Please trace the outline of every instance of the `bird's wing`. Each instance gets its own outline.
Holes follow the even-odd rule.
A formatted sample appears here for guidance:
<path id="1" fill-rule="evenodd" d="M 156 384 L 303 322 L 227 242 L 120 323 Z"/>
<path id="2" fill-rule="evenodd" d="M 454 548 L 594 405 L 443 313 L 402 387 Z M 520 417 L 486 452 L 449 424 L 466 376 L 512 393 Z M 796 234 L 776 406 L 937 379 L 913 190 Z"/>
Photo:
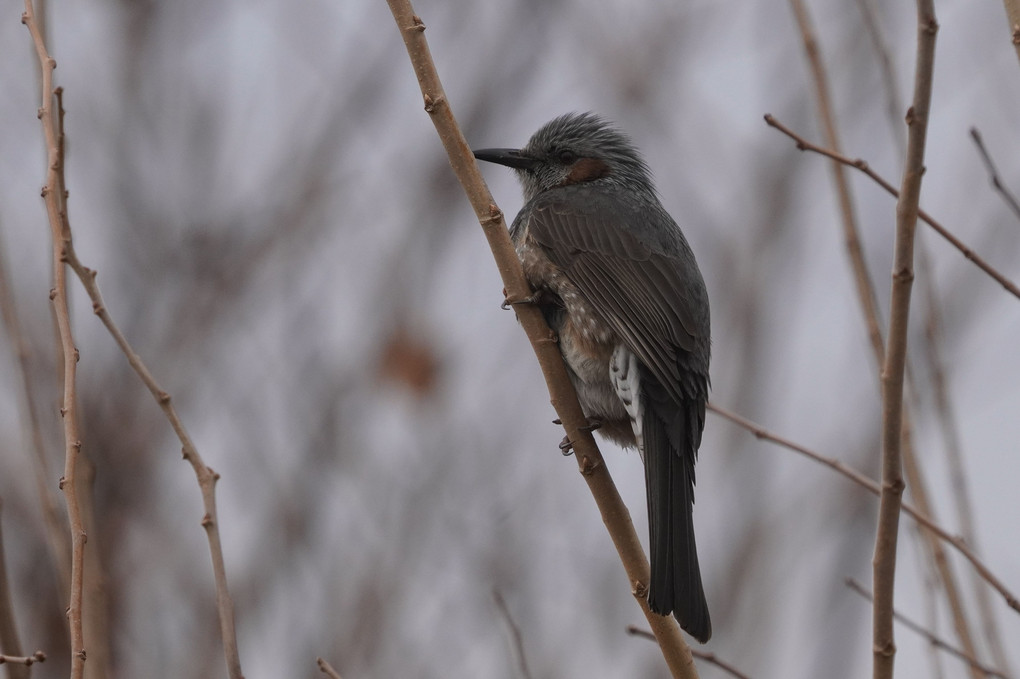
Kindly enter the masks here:
<path id="1" fill-rule="evenodd" d="M 697 305 L 704 304 L 703 288 L 692 290 L 694 280 L 702 287 L 699 272 L 682 269 L 686 265 L 680 255 L 659 244 L 643 241 L 637 234 L 644 230 L 631 227 L 642 220 L 669 220 L 663 211 L 626 198 L 618 199 L 593 190 L 583 190 L 558 196 L 546 194 L 532 203 L 527 226 L 528 237 L 535 240 L 555 264 L 562 268 L 569 279 L 677 401 L 704 396 L 688 376 L 681 376 L 680 355 L 695 351 L 702 332 L 707 335 L 707 318 Z M 678 228 L 668 221 L 661 228 Z M 688 267 L 695 267 L 691 256 Z"/>

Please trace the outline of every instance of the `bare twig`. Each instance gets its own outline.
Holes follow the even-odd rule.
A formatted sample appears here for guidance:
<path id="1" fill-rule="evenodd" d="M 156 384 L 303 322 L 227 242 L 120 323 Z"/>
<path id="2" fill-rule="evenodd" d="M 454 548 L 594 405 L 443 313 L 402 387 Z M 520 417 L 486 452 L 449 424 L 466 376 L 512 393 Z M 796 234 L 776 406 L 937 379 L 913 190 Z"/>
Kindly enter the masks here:
<path id="1" fill-rule="evenodd" d="M 316 661 L 319 668 L 322 673 L 327 675 L 331 679 L 342 679 L 340 674 L 325 660 L 317 656 Z"/>
<path id="2" fill-rule="evenodd" d="M 50 225 L 53 259 L 53 285 L 50 296 L 54 306 L 62 354 L 63 393 L 61 411 L 63 422 L 65 449 L 64 471 L 60 481 L 67 507 L 71 538 L 71 575 L 68 614 L 71 648 L 71 679 L 81 679 L 84 675 L 85 653 L 82 617 L 83 574 L 86 534 L 83 525 L 76 478 L 78 459 L 81 447 L 77 426 L 76 367 L 78 356 L 71 330 L 66 287 L 66 269 L 63 262 L 62 244 L 64 240 L 62 212 L 63 196 L 59 179 L 60 167 L 63 161 L 57 137 L 57 124 L 53 114 L 53 96 L 52 75 L 57 63 L 48 53 L 35 18 L 31 0 L 26 0 L 22 21 L 29 29 L 41 68 L 41 103 L 38 114 L 42 124 L 47 154 L 47 168 L 46 183 L 42 190 Z"/>
<path id="3" fill-rule="evenodd" d="M 33 20 L 31 0 L 27 0 L 23 21 L 32 33 L 43 69 L 44 106 L 40 109 L 50 162 L 46 188 L 42 191 L 47 204 L 53 236 L 56 284 L 51 294 L 57 307 L 57 316 L 65 358 L 63 417 L 68 451 L 61 486 L 67 497 L 73 539 L 71 604 L 69 608 L 72 646 L 72 678 L 80 678 L 84 670 L 85 655 L 81 626 L 82 564 L 85 536 L 74 483 L 77 455 L 81 444 L 78 440 L 74 407 L 74 364 L 78 358 L 70 333 L 70 323 L 66 304 L 65 264 L 69 265 L 79 277 L 93 304 L 93 309 L 110 333 L 136 372 L 162 408 L 182 444 L 184 457 L 193 466 L 201 491 L 205 512 L 201 523 L 206 531 L 212 560 L 221 633 L 229 676 L 233 679 L 243 679 L 237 646 L 233 614 L 233 605 L 228 592 L 215 500 L 215 484 L 220 476 L 205 465 L 171 402 L 170 395 L 161 388 L 109 315 L 95 279 L 96 272 L 84 266 L 79 260 L 74 249 L 65 201 L 66 195 L 63 178 L 63 141 L 62 118 L 55 122 L 52 113 L 52 73 L 55 63 L 46 53 L 39 30 Z"/>
<path id="4" fill-rule="evenodd" d="M 832 469 L 876 495 L 880 495 L 881 487 L 878 483 L 834 458 L 827 457 L 767 430 L 754 422 L 714 404 L 709 403 L 708 410 L 740 426 L 759 439 L 768 441 L 803 455 Z M 1020 601 L 989 569 L 961 538 L 952 535 L 910 504 L 902 502 L 901 509 L 924 527 L 952 546 L 972 564 L 981 577 L 1002 595 L 1009 607 L 1020 613 Z"/>
<path id="5" fill-rule="evenodd" d="M 844 236 L 854 278 L 876 365 L 881 368 L 885 360 L 885 346 L 874 288 L 862 251 L 847 180 L 842 163 L 833 159 L 834 178 L 841 211 Z M 814 80 L 819 112 L 828 146 L 836 155 L 841 153 L 824 64 L 807 9 L 801 0 L 790 0 L 796 18 Z M 942 577 L 955 624 L 963 644 L 970 650 L 974 648 L 971 634 L 955 577 L 938 540 L 927 534 L 923 534 L 934 562 Z M 912 495 L 923 512 L 930 515 L 932 510 L 927 500 L 927 485 L 913 449 L 913 428 L 909 411 L 905 407 L 902 416 L 902 457 Z M 909 365 L 906 369 L 909 383 Z M 872 29 L 877 32 L 877 25 Z"/>
<path id="6" fill-rule="evenodd" d="M 503 597 L 497 589 L 493 589 L 493 597 L 496 604 L 497 608 L 507 624 L 510 633 L 512 645 L 518 664 L 522 679 L 531 679 L 532 675 L 528 666 L 523 642 L 523 638 L 519 627 L 514 620 Z"/>
<path id="7" fill-rule="evenodd" d="M 110 650 L 111 646 L 109 630 L 108 606 L 101 557 L 98 549 L 85 552 L 82 608 L 84 641 L 88 649 L 89 674 L 101 677 L 109 675 Z M 63 89 L 59 86 L 54 89 L 54 103 L 56 108 L 58 165 L 57 180 L 62 237 L 66 247 L 62 252 L 66 256 L 66 248 L 70 248 L 71 238 L 67 201 L 69 196 L 65 179 L 65 147 Z M 93 503 L 95 467 L 82 450 L 78 462 L 77 484 L 81 515 L 86 534 L 96 526 L 96 514 Z"/>
<path id="8" fill-rule="evenodd" d="M 949 653 L 964 661 L 971 667 L 985 676 L 996 677 L 1003 679 L 1011 679 L 1008 675 L 994 668 L 985 665 L 968 653 L 953 646 L 922 626 L 898 612 L 894 611 L 893 615 L 896 620 L 912 631 L 922 636 L 933 646 Z M 871 592 L 854 578 L 848 577 L 844 582 L 848 587 L 869 601 L 874 600 Z"/>
<path id="9" fill-rule="evenodd" d="M 970 134 L 980 154 L 990 176 L 992 185 L 999 193 L 1018 219 L 1020 219 L 1020 203 L 1017 199 L 1001 180 L 999 174 L 990 154 L 985 146 L 981 135 L 979 131 L 975 126 L 970 129 Z"/>
<path id="10" fill-rule="evenodd" d="M 16 664 L 26 666 L 30 666 L 36 663 L 42 663 L 47 659 L 46 654 L 41 651 L 38 651 L 30 656 L 13 656 L 0 654 L 0 664 Z"/>
<path id="11" fill-rule="evenodd" d="M 853 159 L 811 143 L 781 123 L 772 114 L 766 114 L 764 118 L 767 124 L 783 133 L 794 141 L 799 150 L 812 152 L 832 159 L 860 170 L 893 196 L 899 198 L 900 192 L 891 184 L 871 168 L 869 164 L 862 159 Z M 964 257 L 972 262 L 1014 296 L 1020 299 L 1020 288 L 993 267 L 922 209 L 918 209 L 917 216 L 931 227 L 940 235 L 962 253 Z"/>
<path id="12" fill-rule="evenodd" d="M 649 567 L 628 511 L 613 482 L 581 409 L 557 347 L 549 341 L 550 331 L 537 307 L 522 304 L 517 309 L 518 318 L 530 341 L 546 380 L 552 403 L 574 448 L 576 460 L 617 549 L 632 586 L 632 591 L 658 641 L 673 677 L 696 677 L 697 673 L 689 650 L 672 618 L 651 613 L 646 600 Z M 525 298 L 530 292 L 503 218 L 479 172 L 473 155 L 457 124 L 433 63 L 424 33 L 425 27 L 408 0 L 387 0 L 403 39 L 422 92 L 425 109 L 429 114 L 449 157 L 453 169 L 465 191 L 487 238 L 508 297 Z"/>
<path id="13" fill-rule="evenodd" d="M 918 214 L 933 77 L 935 37 L 938 28 L 932 0 L 918 0 L 917 61 L 915 67 L 913 103 L 907 113 L 908 137 L 906 160 L 897 207 L 889 329 L 882 375 L 882 485 L 873 565 L 874 581 L 873 633 L 874 679 L 892 679 L 896 649 L 893 628 L 893 610 L 899 517 L 904 487 L 901 454 L 903 439 L 903 399 L 910 303 L 913 278 L 914 240 Z"/>
<path id="14" fill-rule="evenodd" d="M 750 678 L 726 662 L 720 659 L 716 654 L 695 649 L 691 649 L 692 655 L 696 658 L 703 660 L 717 667 L 728 674 L 739 679 L 750 679 Z M 626 627 L 627 634 L 642 638 L 655 642 L 655 638 L 652 633 L 633 625 Z"/>

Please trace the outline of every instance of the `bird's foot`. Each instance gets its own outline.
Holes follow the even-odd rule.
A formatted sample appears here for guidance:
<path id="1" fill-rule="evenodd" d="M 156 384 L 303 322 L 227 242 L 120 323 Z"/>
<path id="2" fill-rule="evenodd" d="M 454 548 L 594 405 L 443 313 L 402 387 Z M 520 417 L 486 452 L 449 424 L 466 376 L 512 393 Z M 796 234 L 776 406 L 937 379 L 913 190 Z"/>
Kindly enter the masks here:
<path id="1" fill-rule="evenodd" d="M 522 298 L 513 298 L 508 295 L 505 289 L 503 290 L 505 298 L 501 305 L 501 309 L 508 310 L 513 305 L 531 305 L 536 304 L 539 302 L 541 295 L 540 291 L 533 292 L 532 294 Z"/>
<path id="2" fill-rule="evenodd" d="M 558 445 L 564 456 L 570 456 L 573 452 L 573 442 L 566 435 Z M 602 424 L 601 420 L 592 419 L 588 419 L 588 424 L 577 429 L 583 433 L 590 433 L 600 428 Z M 552 422 L 555 424 L 563 424 L 558 418 Z"/>

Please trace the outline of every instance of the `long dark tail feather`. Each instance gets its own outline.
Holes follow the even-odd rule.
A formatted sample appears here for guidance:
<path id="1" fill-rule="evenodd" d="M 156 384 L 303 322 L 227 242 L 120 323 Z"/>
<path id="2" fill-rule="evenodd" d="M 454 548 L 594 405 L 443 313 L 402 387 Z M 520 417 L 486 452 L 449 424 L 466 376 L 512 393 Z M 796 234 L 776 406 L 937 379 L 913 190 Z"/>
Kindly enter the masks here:
<path id="1" fill-rule="evenodd" d="M 711 636 L 711 623 L 702 583 L 696 547 L 693 520 L 694 465 L 703 422 L 702 407 L 696 400 L 677 406 L 664 389 L 647 371 L 642 371 L 641 387 L 643 402 L 642 432 L 650 537 L 650 555 L 651 577 L 648 600 L 651 611 L 663 615 L 673 613 L 683 629 L 700 642 L 705 644 Z"/>

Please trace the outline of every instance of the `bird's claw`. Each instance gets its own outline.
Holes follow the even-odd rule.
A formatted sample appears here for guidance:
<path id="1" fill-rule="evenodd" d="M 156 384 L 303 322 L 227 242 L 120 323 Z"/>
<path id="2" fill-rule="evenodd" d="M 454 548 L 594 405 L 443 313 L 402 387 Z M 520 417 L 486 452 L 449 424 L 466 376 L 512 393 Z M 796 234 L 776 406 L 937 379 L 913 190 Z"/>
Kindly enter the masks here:
<path id="1" fill-rule="evenodd" d="M 535 304 L 539 301 L 540 295 L 539 291 L 522 298 L 511 298 L 504 289 L 505 298 L 501 304 L 501 310 L 508 310 L 513 305 L 528 305 Z"/>
<path id="2" fill-rule="evenodd" d="M 566 435 L 559 445 L 560 450 L 565 457 L 573 454 L 573 443 Z"/>

